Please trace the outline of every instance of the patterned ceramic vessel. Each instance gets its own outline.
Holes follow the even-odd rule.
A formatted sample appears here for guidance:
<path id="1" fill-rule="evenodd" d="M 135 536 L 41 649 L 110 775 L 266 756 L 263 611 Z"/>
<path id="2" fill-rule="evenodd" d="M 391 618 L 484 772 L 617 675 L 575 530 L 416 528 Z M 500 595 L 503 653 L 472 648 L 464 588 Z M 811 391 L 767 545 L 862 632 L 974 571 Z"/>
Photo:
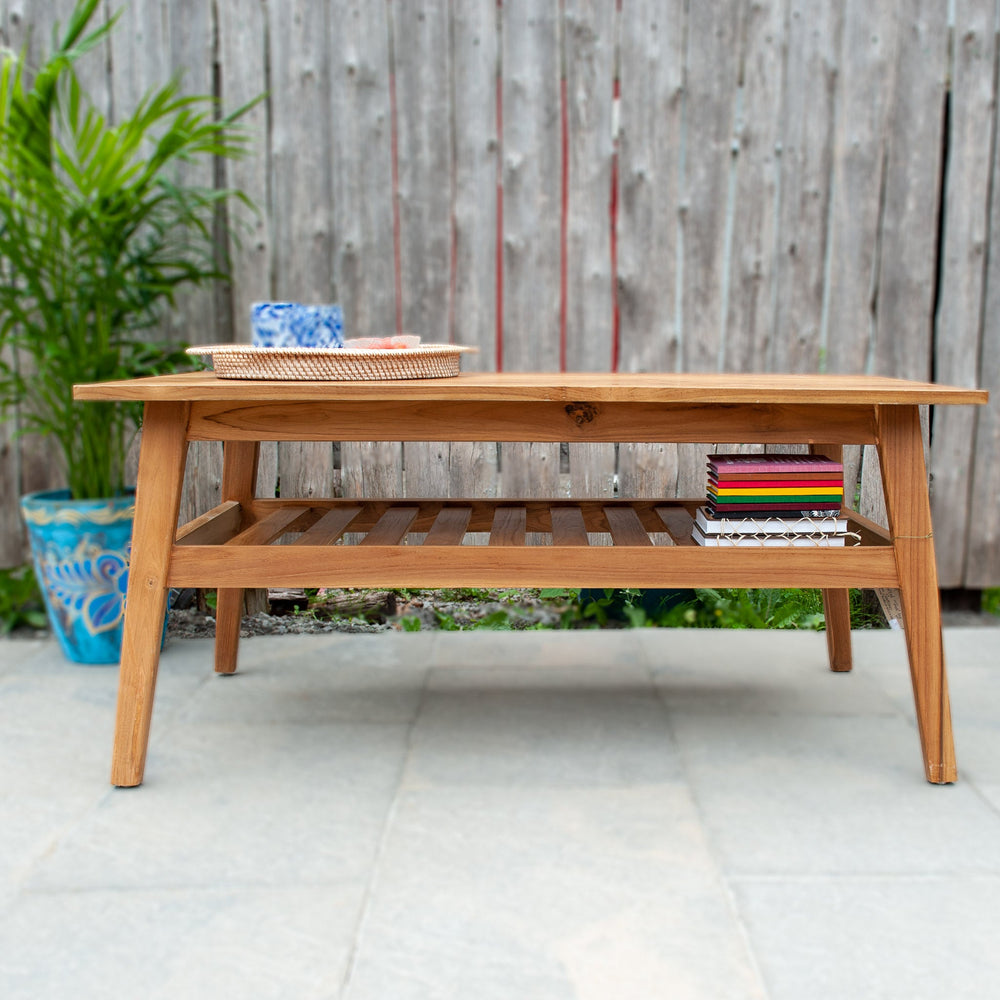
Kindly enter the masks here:
<path id="1" fill-rule="evenodd" d="M 67 658 L 77 663 L 104 664 L 119 662 L 135 498 L 129 495 L 107 500 L 72 501 L 68 490 L 54 490 L 26 495 L 21 501 L 22 515 L 27 525 L 36 575 L 42 590 L 52 628 Z"/>
<path id="2" fill-rule="evenodd" d="M 267 302 L 253 304 L 251 308 L 252 342 L 255 347 L 303 347 L 332 348 L 343 347 L 343 319 L 341 307 L 335 304 L 319 305 L 307 305 L 291 302 Z"/>

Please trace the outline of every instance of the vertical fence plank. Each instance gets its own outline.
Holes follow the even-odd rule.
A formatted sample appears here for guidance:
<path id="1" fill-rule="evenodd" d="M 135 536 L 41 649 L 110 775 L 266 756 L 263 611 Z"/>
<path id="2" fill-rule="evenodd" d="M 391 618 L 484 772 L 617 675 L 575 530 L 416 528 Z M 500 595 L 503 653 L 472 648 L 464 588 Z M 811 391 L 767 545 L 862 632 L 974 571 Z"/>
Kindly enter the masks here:
<path id="1" fill-rule="evenodd" d="M 780 201 L 774 279 L 775 322 L 767 366 L 769 371 L 810 372 L 819 371 L 825 259 L 829 224 L 836 84 L 844 14 L 840 4 L 815 3 L 810 0 L 791 0 L 785 38 L 779 185 Z"/>
<path id="2" fill-rule="evenodd" d="M 970 1 L 957 3 L 954 28 L 949 147 L 944 207 L 945 228 L 942 254 L 940 300 L 935 341 L 934 372 L 937 380 L 970 387 L 978 383 L 983 320 L 982 301 L 989 207 L 990 143 L 984 139 L 993 136 L 996 95 L 994 91 L 995 33 L 992 7 Z M 980 512 L 970 510 L 970 488 L 977 414 L 972 407 L 941 407 L 935 412 L 931 453 L 932 505 L 940 586 L 961 587 L 965 571 L 966 539 L 971 518 L 980 519 Z"/>
<path id="3" fill-rule="evenodd" d="M 672 371 L 680 369 L 677 292 L 677 234 L 680 204 L 679 183 L 685 18 L 683 0 L 673 0 L 665 5 L 655 0 L 635 0 L 624 5 L 621 25 L 620 68 L 620 121 L 617 303 L 620 311 L 620 366 L 623 371 Z"/>
<path id="4" fill-rule="evenodd" d="M 947 85 L 948 26 L 945 7 L 936 0 L 904 0 L 901 6 L 892 113 L 887 122 L 884 204 L 880 232 L 875 327 L 874 372 L 916 379 L 930 378 L 937 240 L 936 222 L 941 180 L 945 90 Z"/>
<path id="5" fill-rule="evenodd" d="M 686 371 L 715 371 L 719 368 L 728 293 L 728 230 L 730 225 L 733 136 L 739 84 L 739 60 L 745 15 L 744 5 L 691 4 L 684 58 L 685 89 L 682 115 L 681 217 L 681 368 Z M 711 444 L 686 444 L 678 447 L 678 490 L 683 497 L 704 494 L 706 454 L 714 449 Z"/>
<path id="6" fill-rule="evenodd" d="M 835 100 L 835 141 L 825 326 L 821 334 L 822 363 L 825 370 L 836 372 L 860 372 L 872 370 L 874 341 L 874 303 L 877 280 L 877 250 L 881 223 L 886 164 L 885 138 L 895 93 L 892 70 L 895 63 L 898 3 L 874 5 L 857 0 L 845 4 L 845 17 Z"/>
<path id="7" fill-rule="evenodd" d="M 347 337 L 380 336 L 394 333 L 396 308 L 394 274 L 389 40 L 386 3 L 361 0 L 344 0 L 336 5 L 336 43 L 330 51 L 333 148 L 331 163 L 334 249 L 333 260 L 336 294 L 344 309 L 345 330 Z"/>
<path id="8" fill-rule="evenodd" d="M 561 178 L 558 0 L 541 0 L 532 4 L 505 4 L 502 9 L 503 219 L 503 363 L 504 369 L 554 371 L 559 368 Z"/>
<path id="9" fill-rule="evenodd" d="M 928 380 L 933 346 L 933 319 L 937 258 L 937 229 L 927 221 L 937 218 L 941 179 L 944 106 L 947 76 L 948 30 L 946 9 L 934 0 L 905 0 L 901 5 L 894 87 L 894 108 L 887 124 L 885 177 L 875 307 L 873 369 L 876 373 Z M 867 516 L 886 524 L 877 451 L 872 445 L 862 449 L 859 510 Z M 845 450 L 846 461 L 856 449 Z"/>
<path id="10" fill-rule="evenodd" d="M 291 13 L 277 4 L 267 5 L 270 46 L 272 130 L 272 203 L 274 242 L 273 291 L 276 299 L 326 303 L 332 299 L 331 230 L 331 158 L 333 151 L 329 78 L 329 6 L 325 4 L 298 4 Z M 331 495 L 334 489 L 333 447 L 324 443 L 282 443 L 278 450 L 278 480 L 282 496 Z"/>
<path id="11" fill-rule="evenodd" d="M 496 0 L 451 0 L 452 28 L 452 143 L 454 255 L 452 339 L 458 343 L 478 347 L 478 353 L 463 356 L 462 367 L 468 370 L 490 370 L 495 364 L 497 345 L 497 200 L 499 155 L 497 111 L 499 47 Z M 498 488 L 497 446 L 493 443 L 452 442 L 449 469 L 449 493 L 453 496 L 495 496 Z"/>
<path id="12" fill-rule="evenodd" d="M 171 74 L 180 76 L 182 94 L 214 95 L 217 28 L 212 5 L 199 0 L 174 0 L 170 6 L 169 43 Z M 171 339 L 186 342 L 230 342 L 233 338 L 233 324 L 231 290 L 222 284 L 189 289 L 170 312 Z M 181 517 L 182 522 L 216 505 L 221 498 L 222 448 L 218 443 L 196 442 L 190 446 L 186 477 L 190 484 L 183 494 Z M 215 163 L 207 160 L 193 164 L 181 164 L 177 171 L 178 179 L 185 183 L 211 188 L 216 184 Z"/>
<path id="13" fill-rule="evenodd" d="M 726 311 L 726 247 L 733 134 L 739 77 L 739 60 L 744 12 L 742 4 L 692 4 L 689 9 L 688 38 L 684 57 L 685 89 L 683 117 L 682 212 L 683 257 L 682 306 L 682 369 L 687 371 L 702 372 L 718 370 L 720 334 Z"/>
<path id="14" fill-rule="evenodd" d="M 734 132 L 734 167 L 731 250 L 728 268 L 728 307 L 720 354 L 721 367 L 728 371 L 766 371 L 770 344 L 774 329 L 774 289 L 775 223 L 778 206 L 778 168 L 776 151 L 781 133 L 781 52 L 785 4 L 780 0 L 750 4 L 745 15 L 738 100 Z"/>
<path id="15" fill-rule="evenodd" d="M 392 133 L 388 7 L 387 3 L 349 0 L 338 5 L 331 23 L 336 25 L 337 44 L 331 50 L 331 96 L 334 130 L 334 150 L 331 162 L 334 230 L 334 271 L 337 296 L 344 309 L 346 336 L 351 337 L 392 334 L 396 329 L 395 256 L 393 228 Z M 397 442 L 373 447 L 363 442 L 342 442 L 340 481 L 345 496 L 371 495 L 381 481 L 395 495 L 402 493 L 402 447 Z"/>
<path id="16" fill-rule="evenodd" d="M 978 410 L 975 432 L 975 445 L 970 498 L 970 517 L 965 541 L 967 562 L 962 579 L 963 586 L 975 588 L 996 587 L 1000 582 L 1000 510 L 996 501 L 1000 493 L 1000 396 L 1000 254 L 993 252 L 989 256 L 983 327 L 982 356 L 978 383 L 991 392 L 991 404 Z M 991 233 L 1000 233 L 1000 159 L 995 153 L 993 165 L 993 197 L 989 222 Z"/>
<path id="17" fill-rule="evenodd" d="M 878 291 L 879 245 L 883 220 L 888 168 L 887 137 L 897 95 L 895 74 L 898 26 L 898 1 L 874 7 L 859 1 L 845 4 L 838 78 L 835 93 L 834 151 L 823 320 L 820 333 L 819 360 L 822 370 L 837 372 L 871 372 L 874 367 L 876 339 L 876 304 Z M 856 483 L 861 457 L 859 448 L 844 449 L 845 481 Z"/>
<path id="18" fill-rule="evenodd" d="M 401 310 L 403 331 L 419 335 L 425 343 L 446 343 L 450 337 L 452 250 L 452 194 L 451 77 L 448 4 L 391 4 L 396 101 Z M 408 442 L 403 446 L 407 495 L 439 496 L 448 488 L 450 442 Z M 428 52 L 437 52 L 437 58 L 427 58 Z"/>
<path id="19" fill-rule="evenodd" d="M 559 370 L 559 354 L 561 230 L 561 171 L 559 57 L 558 0 L 542 0 L 531 5 L 505 4 L 502 8 L 503 222 L 503 366 L 509 370 Z M 559 476 L 559 444 L 532 444 L 504 443 L 501 448 L 501 491 L 503 496 L 557 495 Z"/>
<path id="20" fill-rule="evenodd" d="M 617 236 L 620 371 L 675 371 L 680 368 L 679 276 L 678 245 L 681 118 L 686 17 L 684 0 L 672 0 L 667 5 L 651 0 L 636 0 L 623 5 L 619 52 L 620 82 L 619 197 Z M 622 444 L 618 454 L 618 485 L 621 496 L 675 496 L 677 487 L 678 446 Z"/>
<path id="21" fill-rule="evenodd" d="M 613 337 L 610 210 L 615 58 L 615 6 L 603 0 L 566 0 L 563 21 L 563 58 L 566 100 L 564 111 L 567 135 L 566 238 L 566 322 L 565 367 L 572 371 L 608 371 L 612 363 Z M 616 457 L 614 444 L 569 444 L 570 491 L 573 496 L 613 496 Z"/>
<path id="22" fill-rule="evenodd" d="M 975 588 L 995 587 L 1000 581 L 1000 506 L 996 503 L 1000 490 L 1000 342 L 1000 254 L 995 247 L 1000 228 L 1000 143 L 996 139 L 1000 125 L 1000 106 L 994 101 L 994 157 L 990 167 L 992 196 L 989 220 L 990 248 L 987 261 L 981 356 L 978 377 L 978 384 L 991 392 L 991 403 L 977 411 L 970 505 L 971 514 L 966 537 L 966 566 L 962 581 L 964 586 Z"/>
<path id="23" fill-rule="evenodd" d="M 229 223 L 233 238 L 229 248 L 232 283 L 232 340 L 248 344 L 251 339 L 250 318 L 251 304 L 271 298 L 272 249 L 269 228 L 269 195 L 270 125 L 267 100 L 259 103 L 239 120 L 248 137 L 247 154 L 243 159 L 226 161 L 222 164 L 224 185 L 243 191 L 253 203 L 255 210 L 236 203 L 229 207 Z M 217 4 L 218 16 L 220 94 L 223 110 L 230 113 L 256 99 L 269 90 L 267 58 L 268 26 L 263 5 Z"/>
<path id="24" fill-rule="evenodd" d="M 463 370 L 490 370 L 495 366 L 497 322 L 497 225 L 499 145 L 497 106 L 499 47 L 496 0 L 451 0 L 452 88 L 452 145 L 454 250 L 452 339 L 458 343 L 478 347 L 478 353 L 462 357 Z"/>

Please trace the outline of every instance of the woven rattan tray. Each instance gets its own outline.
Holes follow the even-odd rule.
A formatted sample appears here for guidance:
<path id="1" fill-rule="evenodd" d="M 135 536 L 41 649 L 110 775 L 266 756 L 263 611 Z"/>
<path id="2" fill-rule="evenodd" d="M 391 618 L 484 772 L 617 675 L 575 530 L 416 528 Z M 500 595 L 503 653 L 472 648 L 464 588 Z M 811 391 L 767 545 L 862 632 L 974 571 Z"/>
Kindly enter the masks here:
<path id="1" fill-rule="evenodd" d="M 249 345 L 232 344 L 189 347 L 186 353 L 190 355 L 210 355 L 215 373 L 219 378 L 236 379 L 322 381 L 384 380 L 453 377 L 460 373 L 460 354 L 475 349 L 456 345 L 426 345 L 405 349 L 295 348 L 254 347 Z"/>

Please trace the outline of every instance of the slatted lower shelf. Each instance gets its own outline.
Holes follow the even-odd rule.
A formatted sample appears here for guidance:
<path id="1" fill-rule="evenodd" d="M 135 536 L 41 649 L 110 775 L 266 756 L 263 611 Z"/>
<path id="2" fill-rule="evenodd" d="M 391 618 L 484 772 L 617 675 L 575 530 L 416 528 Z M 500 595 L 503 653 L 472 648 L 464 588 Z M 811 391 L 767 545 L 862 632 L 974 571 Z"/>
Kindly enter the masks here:
<path id="1" fill-rule="evenodd" d="M 245 508 L 234 502 L 225 503 L 179 529 L 167 579 L 172 587 L 345 586 L 370 587 L 521 586 L 669 587 L 681 586 L 896 587 L 897 579 L 893 551 L 884 531 L 850 513 L 850 527 L 862 544 L 848 547 L 704 548 L 692 540 L 693 515 L 701 500 L 398 500 L 260 500 Z"/>

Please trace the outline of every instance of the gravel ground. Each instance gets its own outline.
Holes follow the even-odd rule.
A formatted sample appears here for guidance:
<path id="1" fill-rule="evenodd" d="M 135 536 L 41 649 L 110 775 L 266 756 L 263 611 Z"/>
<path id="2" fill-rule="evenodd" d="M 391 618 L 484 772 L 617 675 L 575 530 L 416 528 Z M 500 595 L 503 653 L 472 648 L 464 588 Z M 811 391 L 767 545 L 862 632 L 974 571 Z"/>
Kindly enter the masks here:
<path id="1" fill-rule="evenodd" d="M 373 633 L 388 631 L 415 630 L 418 621 L 421 630 L 451 630 L 474 627 L 490 617 L 500 627 L 520 630 L 536 627 L 553 627 L 559 624 L 561 608 L 557 602 L 542 601 L 534 591 L 488 593 L 479 599 L 452 599 L 445 593 L 429 591 L 412 593 L 405 596 L 393 595 L 378 607 L 369 607 L 364 615 L 339 612 L 331 609 L 344 603 L 343 592 L 330 592 L 331 604 L 315 603 L 308 613 L 289 612 L 290 601 L 286 598 L 271 601 L 273 611 L 280 608 L 282 613 L 260 613 L 242 618 L 241 637 L 283 634 L 318 634 L 334 632 Z M 169 612 L 168 637 L 193 638 L 215 635 L 215 620 L 211 612 L 192 607 Z"/>

